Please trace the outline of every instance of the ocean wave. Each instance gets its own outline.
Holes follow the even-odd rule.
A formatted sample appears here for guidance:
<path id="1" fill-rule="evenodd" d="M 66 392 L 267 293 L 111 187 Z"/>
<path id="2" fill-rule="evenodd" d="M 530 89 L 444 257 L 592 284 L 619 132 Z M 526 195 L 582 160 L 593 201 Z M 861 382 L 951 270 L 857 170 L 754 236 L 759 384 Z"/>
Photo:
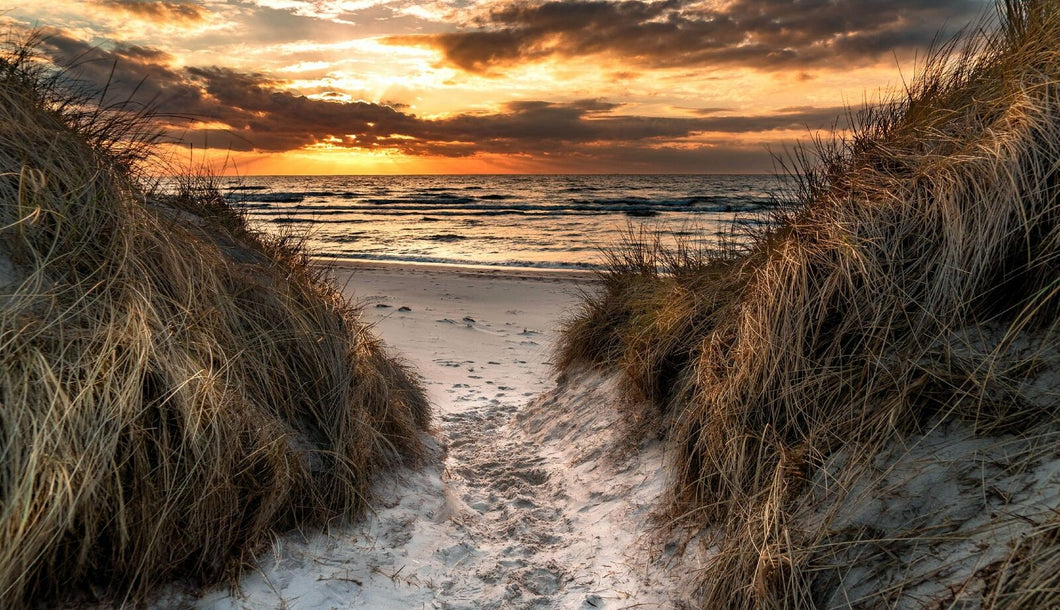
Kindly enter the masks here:
<path id="1" fill-rule="evenodd" d="M 459 258 L 428 256 L 415 256 L 344 252 L 342 253 L 321 253 L 318 257 L 324 259 L 375 262 L 400 263 L 420 263 L 475 268 L 520 269 L 528 269 L 566 271 L 597 271 L 605 268 L 603 264 L 587 262 L 550 262 L 519 260 L 512 260 L 496 262 L 485 262 Z"/>
<path id="2" fill-rule="evenodd" d="M 388 198 L 378 197 L 363 199 L 364 203 L 377 206 L 384 206 L 407 204 L 415 204 L 423 206 L 437 205 L 439 204 L 448 205 L 473 203 L 477 198 L 463 196 L 449 195 L 433 195 L 429 197 L 419 196 L 412 196 Z"/>
<path id="3" fill-rule="evenodd" d="M 767 198 L 740 196 L 718 195 L 696 195 L 687 197 L 673 198 L 653 198 L 634 196 L 592 199 L 576 198 L 570 199 L 571 203 L 582 205 L 590 205 L 606 207 L 623 206 L 632 206 L 666 208 L 690 208 L 690 211 L 725 212 L 765 207 L 771 204 L 771 200 Z"/>
<path id="4" fill-rule="evenodd" d="M 273 203 L 297 203 L 305 200 L 305 195 L 286 192 L 264 193 L 249 194 L 241 192 L 236 194 L 226 194 L 224 198 L 233 203 L 238 204 L 250 202 Z"/>
<path id="5" fill-rule="evenodd" d="M 321 199 L 336 198 L 347 200 L 365 197 L 364 193 L 353 191 L 298 191 L 248 192 L 267 189 L 267 187 L 248 187 L 237 189 L 226 189 L 227 191 L 238 190 L 238 192 L 231 192 L 225 193 L 225 198 L 233 203 L 256 202 L 279 203 L 297 203 L 309 198 L 317 198 Z"/>
<path id="6" fill-rule="evenodd" d="M 287 204 L 275 211 L 303 213 L 321 216 L 352 213 L 378 215 L 371 209 L 385 209 L 383 215 L 402 215 L 401 212 L 412 212 L 433 216 L 447 211 L 469 215 L 526 214 L 535 213 L 556 215 L 570 213 L 580 214 L 619 213 L 634 216 L 652 216 L 659 212 L 674 210 L 697 214 L 702 213 L 750 212 L 771 207 L 776 203 L 769 197 L 741 195 L 692 195 L 685 197 L 665 198 L 636 196 L 589 198 L 570 198 L 565 202 L 552 200 L 515 202 L 516 195 L 493 193 L 478 196 L 456 195 L 445 190 L 424 195 L 429 189 L 418 189 L 418 193 L 387 196 L 366 196 L 363 192 L 338 190 L 253 192 L 244 191 L 226 194 L 226 198 L 235 205 L 260 204 Z M 254 209 L 266 210 L 268 206 L 254 206 Z M 335 199 L 341 199 L 345 203 L 339 204 Z"/>
<path id="7" fill-rule="evenodd" d="M 625 196 L 627 197 L 590 199 L 576 198 L 569 199 L 571 203 L 585 205 L 618 206 L 629 205 L 641 205 L 653 202 L 651 199 L 635 196 Z"/>
<path id="8" fill-rule="evenodd" d="M 430 241 L 449 242 L 467 240 L 466 236 L 450 233 L 444 233 L 440 234 L 433 234 L 425 238 Z"/>
<path id="9" fill-rule="evenodd" d="M 326 206 L 300 205 L 283 208 L 254 207 L 247 212 L 252 215 L 267 216 L 290 214 L 305 215 L 326 222 L 325 217 L 342 216 L 346 217 L 361 216 L 377 217 L 418 215 L 433 218 L 459 216 L 546 216 L 623 214 L 637 216 L 649 216 L 678 210 L 690 214 L 710 214 L 740 212 L 754 212 L 763 208 L 752 206 L 738 207 L 727 205 L 688 207 L 681 208 L 671 205 L 643 204 L 612 204 L 608 205 L 586 204 L 539 205 L 531 204 L 505 204 L 469 203 L 453 206 L 437 207 L 419 204 L 397 204 L 376 207 L 356 206 Z"/>

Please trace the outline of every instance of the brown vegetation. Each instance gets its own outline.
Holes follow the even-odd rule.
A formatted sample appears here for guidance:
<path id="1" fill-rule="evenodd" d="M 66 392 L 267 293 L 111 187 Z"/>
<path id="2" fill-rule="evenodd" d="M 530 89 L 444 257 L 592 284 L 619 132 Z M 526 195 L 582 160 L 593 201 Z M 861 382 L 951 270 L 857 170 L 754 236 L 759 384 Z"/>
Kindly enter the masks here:
<path id="1" fill-rule="evenodd" d="M 374 474 L 384 465 L 419 454 L 429 412 L 419 382 L 368 332 L 357 311 L 311 265 L 294 242 L 255 233 L 210 188 L 185 188 L 183 194 L 148 201 L 138 175 L 153 138 L 129 108 L 101 108 L 89 98 L 67 95 L 60 79 L 42 70 L 25 48 L 0 59 L 0 607 L 14 608 L 73 595 L 139 602 L 160 582 L 176 577 L 207 584 L 238 570 L 274 531 L 356 514 L 365 507 Z"/>
<path id="2" fill-rule="evenodd" d="M 835 512 L 806 500 L 841 506 L 854 487 L 883 493 L 884 472 L 893 465 L 876 458 L 951 421 L 969 425 L 981 438 L 1017 439 L 1023 469 L 1052 455 L 1060 426 L 1060 379 L 1056 371 L 1060 296 L 1060 2 L 1045 0 L 1002 4 L 1000 28 L 937 49 L 902 97 L 859 114 L 852 134 L 797 156 L 797 193 L 787 212 L 743 249 L 676 263 L 644 244 L 616 253 L 600 293 L 591 296 L 568 325 L 558 360 L 562 369 L 578 362 L 622 370 L 632 397 L 652 400 L 672 420 L 674 512 L 715 535 L 696 598 L 707 608 L 801 608 L 836 605 L 887 606 L 909 602 L 902 581 L 858 599 L 842 599 L 845 574 L 870 560 L 911 574 L 936 532 L 910 526 L 899 533 L 875 531 L 867 524 L 840 533 Z M 967 575 L 947 603 L 976 594 L 978 603 L 999 607 L 1046 607 L 1060 603 L 1055 525 L 1046 526 L 987 572 Z M 909 543 L 905 551 L 853 554 L 853 550 Z M 1060 506 L 1042 504 L 1032 523 L 1056 522 L 1043 517 Z M 967 588 L 972 578 L 980 578 L 991 592 Z M 985 497 L 989 481 L 984 477 L 976 493 Z"/>

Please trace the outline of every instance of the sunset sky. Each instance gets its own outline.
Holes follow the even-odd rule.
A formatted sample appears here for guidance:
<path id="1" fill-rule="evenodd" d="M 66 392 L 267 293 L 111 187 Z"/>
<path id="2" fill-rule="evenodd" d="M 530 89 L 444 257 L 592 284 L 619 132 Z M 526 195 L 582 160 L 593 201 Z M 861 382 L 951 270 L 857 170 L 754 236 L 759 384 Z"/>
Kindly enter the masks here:
<path id="1" fill-rule="evenodd" d="M 227 2 L 176 0 L 16 0 L 0 18 L 16 38 L 30 28 L 42 28 L 48 37 L 39 50 L 89 84 L 111 81 L 107 99 L 153 102 L 181 149 L 230 159 L 240 174 L 542 173 L 657 172 L 725 173 L 771 171 L 770 151 L 832 125 L 843 111 L 902 83 L 939 31 L 952 33 L 989 10 L 984 0 L 859 0 L 577 1 L 439 0 L 432 2 L 373 0 L 250 0 Z"/>

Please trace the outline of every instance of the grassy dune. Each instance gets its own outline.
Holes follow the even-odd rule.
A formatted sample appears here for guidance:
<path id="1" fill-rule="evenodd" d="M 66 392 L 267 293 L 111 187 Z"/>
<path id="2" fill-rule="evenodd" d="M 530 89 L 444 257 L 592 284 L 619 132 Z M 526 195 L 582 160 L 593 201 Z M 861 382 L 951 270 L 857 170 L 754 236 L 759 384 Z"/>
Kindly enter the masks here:
<path id="1" fill-rule="evenodd" d="M 709 546 L 694 598 L 706 608 L 788 608 L 925 604 L 912 590 L 944 581 L 953 586 L 936 601 L 940 607 L 971 600 L 972 607 L 1050 607 L 1060 604 L 1060 525 L 1055 476 L 1037 477 L 1042 499 L 1011 509 L 1013 479 L 1050 466 L 1060 439 L 1060 80 L 1060 1 L 1002 3 L 1000 27 L 938 49 L 901 97 L 858 115 L 853 134 L 799 156 L 798 189 L 777 225 L 754 236 L 750 244 L 713 257 L 669 250 L 639 239 L 616 252 L 601 287 L 568 322 L 557 360 L 562 371 L 582 364 L 622 373 L 632 420 L 663 415 L 672 445 L 673 515 L 706 535 Z M 984 455 L 1004 454 L 1004 465 L 962 485 L 950 500 L 969 509 L 961 524 L 928 524 L 933 514 L 948 506 L 910 503 L 901 523 L 883 518 L 895 474 L 915 462 L 914 478 L 956 467 L 957 439 Z M 959 542 L 978 541 L 1003 557 L 972 568 L 943 565 L 930 575 L 919 567 Z M 884 505 L 860 521 L 850 518 L 855 497 Z M 849 597 L 857 570 L 876 571 L 862 597 Z M 912 459 L 930 439 L 952 436 L 930 460 Z M 962 525 L 984 516 L 973 532 Z"/>
<path id="2" fill-rule="evenodd" d="M 285 240 L 252 233 L 213 191 L 188 188 L 183 196 L 147 198 L 137 174 L 152 139 L 136 116 L 92 106 L 89 99 L 71 96 L 24 51 L 0 58 L 0 607 L 17 608 L 47 600 L 95 599 L 139 602 L 160 582 L 177 577 L 207 584 L 237 572 L 273 531 L 355 515 L 366 506 L 371 479 L 384 466 L 421 453 L 419 433 L 428 423 L 428 409 L 420 383 L 366 329 L 356 310 L 308 264 L 305 252 Z"/>

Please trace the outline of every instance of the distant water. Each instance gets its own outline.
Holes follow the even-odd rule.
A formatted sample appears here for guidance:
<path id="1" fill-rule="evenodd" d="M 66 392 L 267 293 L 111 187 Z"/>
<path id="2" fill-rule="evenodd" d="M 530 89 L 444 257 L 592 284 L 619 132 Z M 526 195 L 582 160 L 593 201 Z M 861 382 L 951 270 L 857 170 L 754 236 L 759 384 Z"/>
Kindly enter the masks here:
<path id="1" fill-rule="evenodd" d="M 225 197 L 245 210 L 254 225 L 271 231 L 290 230 L 307 237 L 312 251 L 319 256 L 338 259 L 551 268 L 595 268 L 601 263 L 600 249 L 618 241 L 630 225 L 683 234 L 706 248 L 732 232 L 734 226 L 762 223 L 781 184 L 775 176 L 661 175 L 492 176 L 377 176 L 249 177 L 223 182 Z"/>

